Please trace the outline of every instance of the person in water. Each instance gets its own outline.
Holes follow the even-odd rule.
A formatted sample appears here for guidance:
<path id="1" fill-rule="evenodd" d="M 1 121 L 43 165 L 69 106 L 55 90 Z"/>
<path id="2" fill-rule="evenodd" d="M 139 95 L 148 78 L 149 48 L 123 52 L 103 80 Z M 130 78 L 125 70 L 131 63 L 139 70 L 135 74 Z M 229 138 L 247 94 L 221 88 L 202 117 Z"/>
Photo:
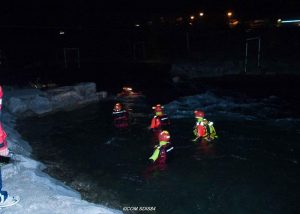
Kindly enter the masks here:
<path id="1" fill-rule="evenodd" d="M 200 110 L 195 110 L 194 112 L 196 120 L 196 125 L 195 123 L 193 134 L 194 132 L 195 138 L 193 141 L 195 142 L 199 140 L 205 140 L 209 142 L 214 140 L 218 137 L 216 133 L 216 131 L 213 125 L 213 122 L 211 122 L 204 118 L 204 112 Z"/>
<path id="2" fill-rule="evenodd" d="M 169 132 L 164 130 L 159 135 L 159 144 L 154 147 L 154 151 L 150 158 L 149 159 L 151 163 L 152 164 L 147 165 L 147 167 L 143 174 L 144 174 L 145 179 L 148 179 L 156 175 L 161 171 L 164 171 L 166 168 L 166 163 L 168 158 L 169 160 L 170 152 L 173 148 L 170 142 L 170 136 Z"/>
<path id="3" fill-rule="evenodd" d="M 129 126 L 129 116 L 128 112 L 123 106 L 121 103 L 116 103 L 113 109 L 112 115 L 113 117 L 113 123 L 115 128 L 120 129 L 127 129 Z"/>
<path id="4" fill-rule="evenodd" d="M 154 147 L 154 151 L 152 155 L 149 159 L 150 160 L 154 163 L 156 163 L 159 165 L 163 165 L 166 163 L 167 159 L 167 153 L 174 149 L 173 148 L 170 141 L 170 135 L 168 131 L 164 130 L 165 131 L 160 132 L 159 137 L 159 144 Z"/>
<path id="5" fill-rule="evenodd" d="M 163 106 L 159 104 L 151 108 L 153 109 L 155 114 L 151 121 L 151 123 L 150 128 L 155 131 L 159 131 L 160 132 L 165 129 L 170 125 L 170 121 L 169 120 L 168 115 L 163 112 Z"/>

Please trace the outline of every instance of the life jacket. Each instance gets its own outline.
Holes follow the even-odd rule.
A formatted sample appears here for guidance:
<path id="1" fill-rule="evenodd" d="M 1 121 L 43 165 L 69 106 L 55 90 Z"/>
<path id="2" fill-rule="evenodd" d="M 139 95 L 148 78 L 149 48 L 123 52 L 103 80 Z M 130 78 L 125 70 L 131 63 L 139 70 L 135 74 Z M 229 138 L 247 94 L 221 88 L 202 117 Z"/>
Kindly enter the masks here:
<path id="1" fill-rule="evenodd" d="M 216 131 L 213 125 L 213 122 L 209 121 L 206 125 L 202 120 L 201 122 L 197 122 L 195 127 L 194 130 L 194 134 L 198 137 L 200 137 L 209 140 L 213 140 L 219 136 L 216 135 Z"/>
<path id="2" fill-rule="evenodd" d="M 165 164 L 167 157 L 166 147 L 164 146 L 157 146 L 154 151 L 154 152 L 150 158 L 149 159 L 156 163 L 161 164 Z"/>
<path id="3" fill-rule="evenodd" d="M 206 127 L 203 122 L 197 122 L 194 128 L 194 134 L 198 137 L 205 137 L 207 134 L 208 133 Z"/>
<path id="4" fill-rule="evenodd" d="M 168 141 L 160 141 L 159 144 L 159 146 L 164 147 L 168 147 L 166 146 L 170 145 L 170 142 Z"/>
<path id="5" fill-rule="evenodd" d="M 150 159 L 154 162 L 161 164 L 166 162 L 167 157 L 167 153 L 174 149 L 174 148 L 170 142 L 168 141 L 161 141 L 160 140 L 159 145 L 155 146 L 155 149 L 152 156 L 148 159 Z"/>
<path id="6" fill-rule="evenodd" d="M 170 125 L 170 122 L 168 117 L 165 113 L 164 115 L 161 115 L 157 116 L 159 115 L 154 116 L 151 122 L 151 128 L 154 129 L 163 129 L 169 125 Z"/>
<path id="7" fill-rule="evenodd" d="M 208 122 L 207 126 L 208 134 L 209 132 L 209 137 L 212 141 L 213 140 L 216 138 L 218 138 L 217 133 L 216 135 L 216 131 L 213 125 L 213 122 Z"/>
<path id="8" fill-rule="evenodd" d="M 129 119 L 128 112 L 126 110 L 122 110 L 118 111 L 113 110 L 113 114 L 112 112 L 114 124 L 116 128 L 127 128 L 129 125 L 128 121 Z"/>

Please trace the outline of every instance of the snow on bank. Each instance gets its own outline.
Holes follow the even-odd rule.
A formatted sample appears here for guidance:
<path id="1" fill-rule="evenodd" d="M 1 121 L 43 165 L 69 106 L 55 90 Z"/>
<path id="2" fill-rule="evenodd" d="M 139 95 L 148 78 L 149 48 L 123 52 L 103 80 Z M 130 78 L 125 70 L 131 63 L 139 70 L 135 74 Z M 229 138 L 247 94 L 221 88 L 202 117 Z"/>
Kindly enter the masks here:
<path id="1" fill-rule="evenodd" d="M 222 97 L 218 96 L 213 93 L 208 91 L 208 92 L 202 94 L 191 96 L 182 97 L 166 105 L 165 104 L 165 109 L 168 114 L 171 118 L 190 118 L 194 116 L 193 114 L 194 110 L 199 109 L 203 110 L 208 117 L 217 117 L 228 118 L 236 120 L 248 120 L 261 119 L 276 118 L 281 113 L 280 110 L 282 102 L 279 98 L 275 96 L 271 96 L 267 98 L 263 99 L 238 99 L 231 97 L 226 96 Z"/>
<path id="2" fill-rule="evenodd" d="M 8 135 L 8 145 L 10 150 L 14 153 L 13 158 L 16 160 L 11 163 L 1 167 L 3 184 L 3 190 L 7 190 L 10 195 L 19 195 L 21 198 L 20 202 L 14 206 L 6 208 L 0 209 L 0 213 L 10 214 L 34 214 L 48 214 L 52 213 L 61 214 L 110 214 L 121 213 L 121 211 L 116 210 L 82 200 L 79 193 L 66 186 L 61 182 L 52 178 L 43 172 L 41 171 L 46 167 L 43 164 L 30 158 L 31 148 L 27 142 L 23 140 L 18 132 L 14 130 L 14 128 L 16 121 L 16 117 L 7 112 L 3 112 L 2 118 L 3 126 Z"/>

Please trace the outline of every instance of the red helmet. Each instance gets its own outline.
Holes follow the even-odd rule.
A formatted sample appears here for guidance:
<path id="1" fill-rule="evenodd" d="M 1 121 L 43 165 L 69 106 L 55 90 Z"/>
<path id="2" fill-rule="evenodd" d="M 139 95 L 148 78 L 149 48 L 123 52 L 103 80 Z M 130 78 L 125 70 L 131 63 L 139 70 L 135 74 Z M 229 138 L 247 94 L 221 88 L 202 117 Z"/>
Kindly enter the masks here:
<path id="1" fill-rule="evenodd" d="M 116 103 L 114 107 L 115 112 L 116 111 L 120 111 L 122 108 L 122 104 L 120 103 Z"/>
<path id="2" fill-rule="evenodd" d="M 159 135 L 159 141 L 164 141 L 168 142 L 170 139 L 170 135 L 168 131 L 162 131 Z"/>
<path id="3" fill-rule="evenodd" d="M 195 110 L 194 113 L 196 118 L 204 117 L 204 112 L 200 110 Z"/>
<path id="4" fill-rule="evenodd" d="M 157 104 L 157 105 L 152 107 L 152 110 L 153 108 L 155 112 L 162 112 L 164 107 L 162 106 L 160 105 L 162 104 Z"/>

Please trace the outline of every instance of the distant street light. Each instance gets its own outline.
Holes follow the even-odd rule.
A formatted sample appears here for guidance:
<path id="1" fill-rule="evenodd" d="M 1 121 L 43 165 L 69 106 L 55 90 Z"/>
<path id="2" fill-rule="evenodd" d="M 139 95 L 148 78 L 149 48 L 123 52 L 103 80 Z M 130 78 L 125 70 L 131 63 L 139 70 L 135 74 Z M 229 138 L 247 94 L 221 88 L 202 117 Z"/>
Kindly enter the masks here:
<path id="1" fill-rule="evenodd" d="M 135 27 L 140 27 L 140 24 L 135 24 Z"/>
<path id="2" fill-rule="evenodd" d="M 300 19 L 291 19 L 283 20 L 279 18 L 278 20 L 277 18 L 277 22 L 276 26 L 279 27 L 283 25 L 287 25 L 300 26 Z"/>
<path id="3" fill-rule="evenodd" d="M 300 19 L 292 19 L 290 20 L 282 20 L 279 22 L 284 23 L 299 23 L 300 21 Z"/>
<path id="4" fill-rule="evenodd" d="M 199 14 L 200 17 L 204 16 L 204 14 L 205 13 L 201 12 Z"/>
<path id="5" fill-rule="evenodd" d="M 232 17 L 233 13 L 231 12 L 227 12 L 227 15 L 230 19 Z"/>
<path id="6" fill-rule="evenodd" d="M 196 18 L 192 15 L 191 17 L 190 15 L 190 19 L 193 20 Z"/>
<path id="7" fill-rule="evenodd" d="M 66 34 L 65 33 L 64 31 L 60 30 L 59 34 L 62 35 Z"/>

